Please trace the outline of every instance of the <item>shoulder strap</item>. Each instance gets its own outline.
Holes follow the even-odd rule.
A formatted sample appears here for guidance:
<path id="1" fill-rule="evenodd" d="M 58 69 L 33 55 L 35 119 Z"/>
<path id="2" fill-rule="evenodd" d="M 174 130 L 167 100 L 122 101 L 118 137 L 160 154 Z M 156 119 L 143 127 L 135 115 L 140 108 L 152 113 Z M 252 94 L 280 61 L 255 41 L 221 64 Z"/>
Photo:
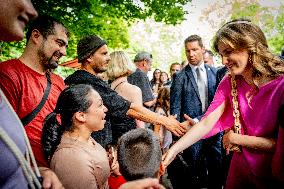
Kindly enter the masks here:
<path id="1" fill-rule="evenodd" d="M 234 124 L 234 129 L 235 133 L 240 134 L 241 134 L 241 128 L 240 119 L 240 115 L 238 99 L 237 84 L 234 76 L 231 76 L 231 81 L 232 89 L 231 94 L 233 98 L 232 97 L 233 103 L 233 108 Z"/>
<path id="2" fill-rule="evenodd" d="M 240 114 L 239 107 L 238 99 L 237 84 L 234 76 L 231 75 L 230 77 L 232 89 L 231 92 L 233 104 L 233 108 L 234 124 L 234 132 L 238 134 L 241 134 Z M 235 145 L 229 150 L 232 151 L 241 152 L 241 146 Z"/>
<path id="3" fill-rule="evenodd" d="M 44 94 L 40 102 L 36 108 L 30 113 L 28 115 L 21 119 L 22 124 L 25 126 L 29 124 L 36 116 L 40 111 L 44 105 L 47 99 L 50 92 L 51 86 L 51 82 L 50 75 L 48 72 L 46 75 L 47 80 L 47 84 L 46 88 L 44 92 Z"/>
<path id="4" fill-rule="evenodd" d="M 117 84 L 113 90 L 115 91 L 116 88 L 123 83 L 127 81 L 122 81 L 118 84 Z"/>

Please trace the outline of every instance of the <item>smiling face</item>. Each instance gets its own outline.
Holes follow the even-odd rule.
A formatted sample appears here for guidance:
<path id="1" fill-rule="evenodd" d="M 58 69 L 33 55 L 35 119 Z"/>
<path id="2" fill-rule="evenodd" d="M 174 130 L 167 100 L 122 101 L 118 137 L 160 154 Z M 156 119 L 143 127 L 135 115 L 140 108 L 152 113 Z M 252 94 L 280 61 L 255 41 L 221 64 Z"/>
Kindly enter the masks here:
<path id="1" fill-rule="evenodd" d="M 157 82 L 160 78 L 161 71 L 158 69 L 157 68 L 154 72 L 153 76 L 156 80 Z"/>
<path id="2" fill-rule="evenodd" d="M 54 34 L 48 35 L 46 39 L 42 36 L 41 35 L 42 40 L 40 44 L 39 43 L 38 55 L 41 63 L 45 69 L 53 69 L 57 68 L 59 61 L 59 60 L 62 56 L 66 56 L 66 51 L 68 44 L 68 38 L 66 34 L 66 30 L 63 26 L 59 24 L 55 24 L 54 29 Z M 39 31 L 35 31 L 33 32 L 37 32 Z"/>
<path id="3" fill-rule="evenodd" d="M 24 29 L 29 20 L 36 17 L 37 13 L 32 4 L 30 0 L 0 0 L 0 34 L 1 32 L 0 39 L 2 41 L 18 41 L 24 38 Z"/>
<path id="4" fill-rule="evenodd" d="M 233 75 L 244 75 L 248 70 L 249 72 L 249 67 L 252 65 L 248 65 L 248 59 L 249 55 L 247 50 L 235 50 L 227 44 L 220 42 L 218 45 L 219 54 L 220 54 L 222 58 L 222 62 L 229 70 Z"/>
<path id="5" fill-rule="evenodd" d="M 168 76 L 166 72 L 162 72 L 160 77 L 160 81 L 163 83 L 166 83 L 168 80 Z"/>
<path id="6" fill-rule="evenodd" d="M 103 105 L 103 102 L 100 96 L 96 91 L 93 90 L 92 89 L 88 95 L 90 97 L 88 97 L 92 103 L 90 107 L 87 110 L 85 114 L 86 114 L 86 119 L 85 123 L 88 128 L 92 131 L 98 131 L 103 129 L 104 128 L 106 112 L 107 112 L 107 108 Z"/>

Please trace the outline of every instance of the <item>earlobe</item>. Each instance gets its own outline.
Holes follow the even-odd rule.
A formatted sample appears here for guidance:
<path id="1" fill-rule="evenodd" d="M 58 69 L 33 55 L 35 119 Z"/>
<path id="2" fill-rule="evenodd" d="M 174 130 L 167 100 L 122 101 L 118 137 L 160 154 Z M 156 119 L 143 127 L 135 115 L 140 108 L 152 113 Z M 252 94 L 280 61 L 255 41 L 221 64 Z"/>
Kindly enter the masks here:
<path id="1" fill-rule="evenodd" d="M 36 29 L 34 29 L 31 34 L 31 38 L 32 38 L 34 43 L 38 43 L 39 39 L 40 39 L 41 33 Z"/>
<path id="2" fill-rule="evenodd" d="M 75 113 L 75 117 L 78 121 L 82 122 L 85 122 L 86 120 L 86 114 L 83 112 L 77 112 Z"/>
<path id="3" fill-rule="evenodd" d="M 93 58 L 92 60 L 92 56 L 90 56 L 86 59 L 88 62 L 92 62 Z"/>

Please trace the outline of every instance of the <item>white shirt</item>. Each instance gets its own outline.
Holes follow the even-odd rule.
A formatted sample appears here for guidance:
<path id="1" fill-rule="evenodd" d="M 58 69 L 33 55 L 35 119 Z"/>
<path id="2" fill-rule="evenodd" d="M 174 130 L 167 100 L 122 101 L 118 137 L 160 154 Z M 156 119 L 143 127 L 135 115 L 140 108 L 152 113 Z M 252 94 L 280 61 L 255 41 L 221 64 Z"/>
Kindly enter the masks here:
<path id="1" fill-rule="evenodd" d="M 205 82 L 206 88 L 208 87 L 207 73 L 206 70 L 204 63 L 205 62 L 200 62 L 202 63 L 198 66 L 193 65 L 189 63 L 188 65 L 190 66 L 196 83 L 197 85 L 197 75 L 196 70 L 199 66 L 200 69 L 200 73 L 202 78 Z M 196 123 L 200 122 L 199 121 L 197 118 L 193 118 L 193 119 L 195 122 Z"/>
<path id="2" fill-rule="evenodd" d="M 197 76 L 196 69 L 199 67 L 200 69 L 200 73 L 202 78 L 205 82 L 206 88 L 208 87 L 207 74 L 206 69 L 203 61 L 202 63 L 198 66 L 191 65 L 189 62 L 189 66 L 191 67 L 196 84 L 197 82 Z"/>

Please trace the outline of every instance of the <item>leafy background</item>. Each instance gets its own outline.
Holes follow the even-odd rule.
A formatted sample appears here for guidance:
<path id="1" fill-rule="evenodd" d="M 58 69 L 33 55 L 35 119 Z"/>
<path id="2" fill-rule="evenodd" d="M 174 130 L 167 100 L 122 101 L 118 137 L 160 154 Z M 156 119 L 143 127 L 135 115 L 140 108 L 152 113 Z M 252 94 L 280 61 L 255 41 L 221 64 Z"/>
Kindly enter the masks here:
<path id="1" fill-rule="evenodd" d="M 139 50 L 146 50 L 152 53 L 154 57 L 153 68 L 160 68 L 167 71 L 170 64 L 174 62 L 180 62 L 185 59 L 183 48 L 183 27 L 184 23 L 190 23 L 187 17 L 196 2 L 189 0 L 32 0 L 33 4 L 40 14 L 48 14 L 62 21 L 68 27 L 71 32 L 71 36 L 66 57 L 62 58 L 62 62 L 76 58 L 76 45 L 79 39 L 84 36 L 90 34 L 95 34 L 100 36 L 106 40 L 111 51 L 116 50 L 125 50 L 132 59 Z M 284 43 L 284 4 L 279 2 L 279 6 L 274 7 L 261 5 L 260 0 L 227 0 L 215 1 L 209 0 L 199 19 L 201 24 L 207 25 L 215 32 L 224 23 L 232 19 L 243 17 L 249 18 L 263 29 L 269 42 L 270 47 L 274 53 L 279 54 Z M 9 59 L 19 57 L 23 51 L 26 41 L 17 42 L 2 43 L 0 51 L 0 62 Z M 60 67 L 56 71 L 63 76 L 70 74 L 72 70 Z M 217 65 L 221 64 L 217 58 Z M 190 25 L 187 27 L 198 27 Z"/>

